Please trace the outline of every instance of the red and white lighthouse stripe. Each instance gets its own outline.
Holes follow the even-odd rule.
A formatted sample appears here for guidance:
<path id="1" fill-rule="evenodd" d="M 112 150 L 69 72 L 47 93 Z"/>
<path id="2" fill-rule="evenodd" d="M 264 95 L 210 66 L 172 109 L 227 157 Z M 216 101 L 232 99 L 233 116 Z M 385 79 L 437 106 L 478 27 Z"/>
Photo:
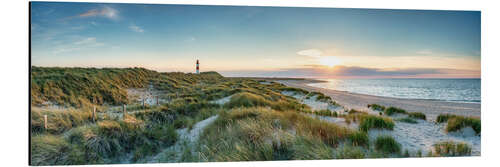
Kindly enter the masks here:
<path id="1" fill-rule="evenodd" d="M 197 60 L 196 63 L 196 74 L 199 74 L 199 60 Z"/>

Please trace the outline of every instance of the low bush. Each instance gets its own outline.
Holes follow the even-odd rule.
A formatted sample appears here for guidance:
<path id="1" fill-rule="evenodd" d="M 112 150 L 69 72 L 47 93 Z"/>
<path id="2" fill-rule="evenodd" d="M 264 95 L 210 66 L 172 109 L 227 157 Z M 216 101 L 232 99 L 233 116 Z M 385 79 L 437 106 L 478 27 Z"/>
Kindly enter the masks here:
<path id="1" fill-rule="evenodd" d="M 397 154 L 401 152 L 401 145 L 391 136 L 378 136 L 375 141 L 375 150 L 379 151 L 386 154 Z"/>

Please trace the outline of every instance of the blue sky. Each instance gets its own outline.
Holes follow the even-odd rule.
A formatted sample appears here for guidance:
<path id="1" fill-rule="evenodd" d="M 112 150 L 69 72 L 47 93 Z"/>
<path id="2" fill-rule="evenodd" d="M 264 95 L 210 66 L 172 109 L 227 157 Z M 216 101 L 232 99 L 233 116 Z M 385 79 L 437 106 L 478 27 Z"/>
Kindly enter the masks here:
<path id="1" fill-rule="evenodd" d="M 217 71 L 226 76 L 310 77 L 333 78 L 363 78 L 368 77 L 385 78 L 402 77 L 421 78 L 434 77 L 443 78 L 480 77 L 480 11 L 438 11 L 311 8 L 259 7 L 129 4 L 75 3 L 33 2 L 31 12 L 31 46 L 32 66 L 97 67 L 143 67 L 159 71 L 172 71 L 193 72 L 195 59 L 200 59 L 201 71 Z"/>

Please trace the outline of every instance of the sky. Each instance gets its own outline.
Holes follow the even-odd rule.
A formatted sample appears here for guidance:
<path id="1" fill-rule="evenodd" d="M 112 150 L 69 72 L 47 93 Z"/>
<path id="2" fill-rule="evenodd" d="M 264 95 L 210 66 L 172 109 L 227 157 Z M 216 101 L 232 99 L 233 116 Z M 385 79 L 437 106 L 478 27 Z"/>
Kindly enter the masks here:
<path id="1" fill-rule="evenodd" d="M 480 78 L 481 32 L 481 15 L 479 11 L 454 11 L 363 9 L 275 7 L 174 5 L 156 4 L 63 3 L 58 2 L 31 2 L 31 62 L 33 66 L 62 67 L 141 67 L 162 72 L 194 72 L 196 59 L 200 59 L 200 71 L 216 71 L 225 76 L 270 77 L 343 78 Z"/>

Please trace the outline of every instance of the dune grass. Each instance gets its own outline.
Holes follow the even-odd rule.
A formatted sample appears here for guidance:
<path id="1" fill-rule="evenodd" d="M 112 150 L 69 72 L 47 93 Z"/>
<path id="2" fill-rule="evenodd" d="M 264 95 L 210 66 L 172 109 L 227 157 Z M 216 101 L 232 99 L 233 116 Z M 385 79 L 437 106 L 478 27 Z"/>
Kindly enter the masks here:
<path id="1" fill-rule="evenodd" d="M 338 113 L 334 111 L 331 111 L 327 109 L 325 110 L 314 111 L 313 113 L 317 115 L 326 116 L 334 117 L 338 117 Z"/>
<path id="2" fill-rule="evenodd" d="M 387 117 L 375 115 L 368 114 L 363 112 L 350 112 L 352 113 L 345 116 L 344 117 L 347 123 L 355 122 L 359 122 L 359 130 L 366 132 L 370 130 L 371 129 L 382 129 L 393 130 L 393 129 L 395 125 L 392 119 Z"/>
<path id="3" fill-rule="evenodd" d="M 200 154 L 195 157 L 202 157 L 197 161 L 238 161 L 261 160 L 309 159 L 328 159 L 335 158 L 335 148 L 342 142 L 347 142 L 353 147 L 368 145 L 368 137 L 365 133 L 348 129 L 294 112 L 282 112 L 267 108 L 257 107 L 259 108 L 234 108 L 229 112 L 224 112 L 220 114 L 218 119 L 213 124 L 206 128 L 196 149 Z"/>
<path id="4" fill-rule="evenodd" d="M 420 112 L 409 112 L 407 113 L 408 117 L 417 119 L 426 120 L 426 115 Z"/>
<path id="5" fill-rule="evenodd" d="M 390 116 L 394 114 L 406 114 L 406 111 L 405 110 L 400 108 L 394 107 L 391 106 L 391 107 L 386 108 L 384 112 L 386 116 L 387 115 Z"/>
<path id="6" fill-rule="evenodd" d="M 470 127 L 477 133 L 475 134 L 480 134 L 481 132 L 481 120 L 478 118 L 468 117 L 456 116 L 458 117 L 451 118 L 449 119 L 446 127 L 446 131 L 448 132 L 452 132 L 461 130 L 461 129 L 469 126 Z"/>
<path id="7" fill-rule="evenodd" d="M 474 130 L 476 134 L 480 134 L 481 132 L 481 122 L 480 118 L 460 116 L 451 114 L 441 114 L 437 116 L 436 122 L 440 123 L 447 122 L 446 129 L 447 132 L 452 132 L 461 130 L 461 129 L 466 127 L 470 127 Z"/>
<path id="8" fill-rule="evenodd" d="M 374 143 L 375 147 L 375 150 L 379 151 L 385 154 L 397 154 L 401 152 L 401 145 L 391 136 L 378 136 L 375 141 Z"/>
<path id="9" fill-rule="evenodd" d="M 437 124 L 438 123 L 442 123 L 447 122 L 449 118 L 452 118 L 457 116 L 458 115 L 450 114 L 439 114 L 436 119 Z"/>
<path id="10" fill-rule="evenodd" d="M 364 115 L 360 120 L 359 126 L 360 130 L 367 132 L 368 130 L 373 129 L 384 129 L 393 130 L 394 124 L 394 123 L 392 120 L 392 119 L 379 116 L 371 115 Z"/>
<path id="11" fill-rule="evenodd" d="M 31 133 L 40 133 L 45 132 L 54 134 L 58 134 L 68 130 L 74 127 L 82 125 L 89 123 L 93 121 L 92 117 L 92 113 L 89 111 L 82 111 L 74 109 L 56 110 L 44 110 L 36 108 L 32 108 L 31 113 Z M 44 129 L 44 115 L 47 115 L 47 129 Z M 97 118 L 100 119 L 102 118 Z"/>
<path id="12" fill-rule="evenodd" d="M 387 108 L 385 106 L 377 104 L 368 104 L 367 107 L 377 111 L 383 111 Z"/>
<path id="13" fill-rule="evenodd" d="M 133 160 L 137 160 L 146 156 L 151 155 L 159 151 L 159 148 L 174 144 L 177 139 L 177 134 L 173 126 L 165 124 L 163 125 L 158 124 L 148 125 L 132 116 L 126 116 L 123 120 L 117 121 L 107 120 L 99 121 L 98 123 L 81 126 L 72 129 L 62 135 L 42 134 L 32 137 L 32 161 L 34 165 L 58 165 L 81 164 L 97 164 L 113 162 L 115 159 L 128 153 L 133 153 Z"/>
<path id="14" fill-rule="evenodd" d="M 414 119 L 410 117 L 407 117 L 403 118 L 397 119 L 397 121 L 408 123 L 415 124 L 419 123 Z"/>
<path id="15" fill-rule="evenodd" d="M 461 142 L 448 141 L 444 141 L 442 142 L 441 142 L 434 144 L 434 152 L 435 150 L 434 156 L 470 156 L 471 154 L 472 149 L 471 148 L 468 144 Z"/>

